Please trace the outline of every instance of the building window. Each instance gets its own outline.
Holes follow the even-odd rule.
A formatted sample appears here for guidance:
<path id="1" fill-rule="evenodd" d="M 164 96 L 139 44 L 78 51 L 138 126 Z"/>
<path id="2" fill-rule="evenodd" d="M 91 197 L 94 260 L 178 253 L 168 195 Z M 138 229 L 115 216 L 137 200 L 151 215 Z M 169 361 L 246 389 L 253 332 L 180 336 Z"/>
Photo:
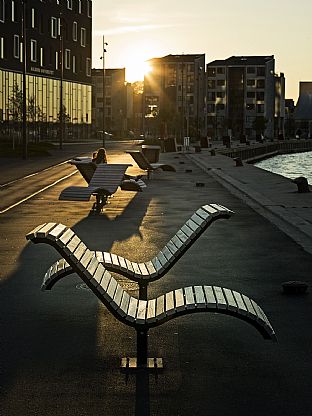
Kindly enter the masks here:
<path id="1" fill-rule="evenodd" d="M 53 38 L 57 38 L 57 19 L 55 17 L 51 17 L 51 37 Z"/>
<path id="2" fill-rule="evenodd" d="M 257 67 L 257 76 L 265 76 L 265 67 Z"/>
<path id="3" fill-rule="evenodd" d="M 12 22 L 15 22 L 16 15 L 15 10 L 15 2 L 16 1 L 12 0 L 11 6 L 11 10 Z"/>
<path id="4" fill-rule="evenodd" d="M 74 21 L 73 24 L 73 41 L 77 41 L 78 37 L 78 25 L 76 21 Z"/>
<path id="5" fill-rule="evenodd" d="M 67 0 L 67 8 L 71 10 L 72 10 L 72 0 Z"/>
<path id="6" fill-rule="evenodd" d="M 250 103 L 247 103 L 246 105 L 246 109 L 247 111 L 251 111 L 255 109 L 255 105 Z"/>
<path id="7" fill-rule="evenodd" d="M 247 67 L 247 73 L 250 74 L 254 74 L 255 72 L 255 67 Z"/>
<path id="8" fill-rule="evenodd" d="M 215 111 L 215 104 L 208 104 L 207 107 L 207 112 L 210 113 L 214 113 Z"/>
<path id="9" fill-rule="evenodd" d="M 81 28 L 81 46 L 85 47 L 86 45 L 86 30 L 85 28 Z"/>
<path id="10" fill-rule="evenodd" d="M 210 77 L 215 77 L 216 75 L 216 68 L 207 68 L 207 76 Z"/>
<path id="11" fill-rule="evenodd" d="M 264 92 L 260 91 L 257 91 L 256 95 L 256 99 L 259 101 L 263 101 L 264 99 Z"/>
<path id="12" fill-rule="evenodd" d="M 87 15 L 90 19 L 92 16 L 92 4 L 90 0 L 88 0 L 87 3 Z"/>
<path id="13" fill-rule="evenodd" d="M 32 62 L 36 62 L 37 60 L 37 41 L 33 39 L 31 39 L 30 44 L 30 58 Z"/>
<path id="14" fill-rule="evenodd" d="M 31 27 L 34 28 L 36 27 L 36 11 L 33 7 L 31 10 Z"/>
<path id="15" fill-rule="evenodd" d="M 210 89 L 215 89 L 216 85 L 215 80 L 208 80 L 207 83 L 207 88 Z"/>
<path id="16" fill-rule="evenodd" d="M 259 88 L 264 89 L 265 87 L 265 80 L 263 79 L 259 79 L 258 81 L 257 79 L 256 87 Z"/>
<path id="17" fill-rule="evenodd" d="M 217 74 L 225 74 L 225 68 L 223 67 L 217 67 Z"/>
<path id="18" fill-rule="evenodd" d="M 255 79 L 247 79 L 247 83 L 246 81 L 248 87 L 254 87 L 255 85 Z"/>
<path id="19" fill-rule="evenodd" d="M 72 67 L 73 73 L 76 73 L 76 57 L 74 54 L 72 57 Z"/>
<path id="20" fill-rule="evenodd" d="M 207 100 L 210 101 L 215 101 L 215 92 L 207 92 Z"/>
<path id="21" fill-rule="evenodd" d="M 13 50 L 13 56 L 18 59 L 20 58 L 20 42 L 19 35 L 14 35 Z"/>
<path id="22" fill-rule="evenodd" d="M 4 59 L 4 39 L 2 36 L 0 39 L 0 59 Z"/>
<path id="23" fill-rule="evenodd" d="M 43 67 L 44 65 L 44 50 L 41 46 L 40 48 L 40 66 Z"/>
<path id="24" fill-rule="evenodd" d="M 0 0 L 0 22 L 2 22 L 3 23 L 5 19 L 5 0 Z"/>
<path id="25" fill-rule="evenodd" d="M 264 113 L 264 104 L 257 104 L 257 113 Z"/>
<path id="26" fill-rule="evenodd" d="M 91 75 L 91 60 L 90 58 L 86 58 L 86 75 L 90 77 Z"/>
<path id="27" fill-rule="evenodd" d="M 217 80 L 217 86 L 225 86 L 225 80 L 221 79 L 222 80 Z"/>
<path id="28" fill-rule="evenodd" d="M 221 111 L 225 109 L 225 104 L 220 103 L 216 105 L 216 109 L 217 111 Z"/>
<path id="29" fill-rule="evenodd" d="M 70 69 L 71 55 L 71 51 L 69 49 L 65 49 L 65 67 L 66 69 Z"/>
<path id="30" fill-rule="evenodd" d="M 255 92 L 251 91 L 249 91 L 246 93 L 246 97 L 249 98 L 255 98 Z"/>
<path id="31" fill-rule="evenodd" d="M 221 91 L 217 91 L 216 96 L 218 98 L 224 98 L 225 96 L 225 92 Z"/>
<path id="32" fill-rule="evenodd" d="M 82 12 L 82 1 L 80 0 L 78 0 L 78 13 L 81 14 Z"/>

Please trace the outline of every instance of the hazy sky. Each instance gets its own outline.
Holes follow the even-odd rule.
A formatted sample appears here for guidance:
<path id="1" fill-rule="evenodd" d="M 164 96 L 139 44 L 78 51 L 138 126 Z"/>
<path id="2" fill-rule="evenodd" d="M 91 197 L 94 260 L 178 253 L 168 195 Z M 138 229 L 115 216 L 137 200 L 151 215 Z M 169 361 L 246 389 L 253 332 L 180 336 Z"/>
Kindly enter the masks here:
<path id="1" fill-rule="evenodd" d="M 284 72 L 286 79 L 286 98 L 298 98 L 299 81 L 312 81 L 312 26 L 311 22 L 312 10 L 312 0 L 264 0 L 260 1 L 250 0 L 189 0 L 160 0 L 156 1 L 130 0 L 93 0 L 93 67 L 102 68 L 102 35 L 108 43 L 105 64 L 107 68 L 118 67 L 127 67 L 126 78 L 131 82 L 142 77 L 145 60 L 170 54 L 206 53 L 206 63 L 216 59 L 224 59 L 233 55 L 275 55 L 275 64 L 276 72 Z"/>

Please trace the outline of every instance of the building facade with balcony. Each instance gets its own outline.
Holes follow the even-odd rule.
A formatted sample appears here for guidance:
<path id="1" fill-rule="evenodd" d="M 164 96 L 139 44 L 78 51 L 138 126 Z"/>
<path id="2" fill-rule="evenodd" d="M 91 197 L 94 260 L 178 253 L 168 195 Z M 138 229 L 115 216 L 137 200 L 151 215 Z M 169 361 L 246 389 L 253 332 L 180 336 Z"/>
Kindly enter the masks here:
<path id="1" fill-rule="evenodd" d="M 24 67 L 23 58 L 23 17 L 25 17 L 26 71 L 26 106 L 28 138 L 45 139 L 52 140 L 57 138 L 60 127 L 60 120 L 62 114 L 65 126 L 65 139 L 69 138 L 81 140 L 90 136 L 91 118 L 91 40 L 92 18 L 92 2 L 88 0 L 25 0 L 25 10 L 23 6 L 24 2 L 19 0 L 0 0 L 0 137 L 5 138 L 15 136 L 20 138 L 22 114 L 22 83 Z"/>
<path id="2" fill-rule="evenodd" d="M 117 137 L 124 137 L 128 128 L 128 116 L 129 108 L 128 101 L 130 97 L 129 95 L 128 86 L 125 79 L 125 68 L 118 68 L 114 69 L 109 68 L 107 69 L 92 69 L 92 82 L 93 86 L 92 99 L 92 117 L 93 133 L 97 132 L 98 137 L 101 135 L 104 127 L 104 131 L 112 134 Z M 103 101 L 105 97 L 105 120 L 103 120 Z M 103 78 L 103 73 L 105 73 L 105 81 Z"/>
<path id="3" fill-rule="evenodd" d="M 181 139 L 185 136 L 199 137 L 205 133 L 205 60 L 205 54 L 185 54 L 181 55 L 168 55 L 164 57 L 149 60 L 150 71 L 146 75 L 144 79 L 144 127 L 145 135 L 160 137 L 164 137 L 172 135 Z"/>
<path id="4" fill-rule="evenodd" d="M 206 100 L 207 134 L 213 138 L 219 138 L 225 135 L 229 135 L 238 138 L 245 136 L 252 138 L 262 135 L 272 139 L 278 132 L 283 134 L 283 121 L 285 110 L 285 80 L 282 73 L 279 77 L 275 73 L 275 60 L 273 56 L 233 56 L 224 60 L 216 60 L 207 64 L 206 74 L 207 78 Z"/>

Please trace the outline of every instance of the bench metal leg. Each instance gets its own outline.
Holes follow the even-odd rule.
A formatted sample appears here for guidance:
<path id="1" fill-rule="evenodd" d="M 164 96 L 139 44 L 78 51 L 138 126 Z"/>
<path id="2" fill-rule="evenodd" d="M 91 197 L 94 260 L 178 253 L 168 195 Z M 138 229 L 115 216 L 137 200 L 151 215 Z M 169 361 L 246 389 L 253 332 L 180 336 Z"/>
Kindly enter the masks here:
<path id="1" fill-rule="evenodd" d="M 147 365 L 147 351 L 148 347 L 147 336 L 147 330 L 137 330 L 137 366 L 140 367 L 146 367 Z"/>
<path id="2" fill-rule="evenodd" d="M 139 299 L 142 300 L 147 300 L 147 286 L 148 286 L 145 282 L 143 285 L 140 281 L 139 284 Z"/>

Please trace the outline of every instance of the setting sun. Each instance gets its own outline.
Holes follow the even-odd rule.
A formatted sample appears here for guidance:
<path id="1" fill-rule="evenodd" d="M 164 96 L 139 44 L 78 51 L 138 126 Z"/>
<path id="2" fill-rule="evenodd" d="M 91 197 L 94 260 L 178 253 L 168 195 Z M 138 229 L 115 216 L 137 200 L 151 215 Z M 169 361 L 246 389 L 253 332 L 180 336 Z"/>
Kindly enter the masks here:
<path id="1" fill-rule="evenodd" d="M 135 57 L 134 57 L 125 64 L 126 68 L 126 78 L 128 82 L 131 82 L 140 81 L 144 79 L 144 75 L 148 73 L 151 69 L 149 63 L 141 59 L 136 60 Z"/>

